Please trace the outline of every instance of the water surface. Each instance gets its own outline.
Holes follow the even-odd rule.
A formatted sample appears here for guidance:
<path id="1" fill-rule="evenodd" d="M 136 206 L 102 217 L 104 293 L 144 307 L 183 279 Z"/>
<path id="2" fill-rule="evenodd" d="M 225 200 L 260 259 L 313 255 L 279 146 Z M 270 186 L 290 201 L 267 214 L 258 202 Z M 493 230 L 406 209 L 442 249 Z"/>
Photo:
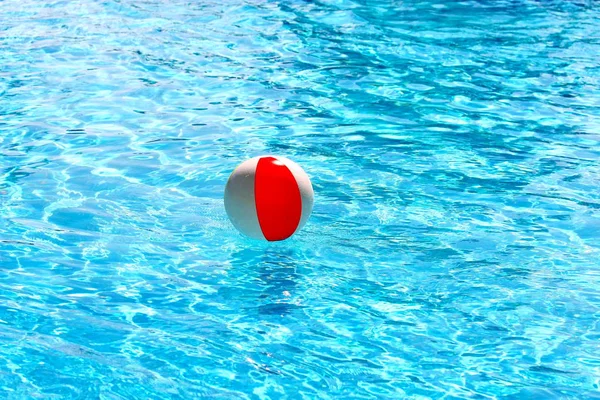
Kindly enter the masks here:
<path id="1" fill-rule="evenodd" d="M 594 1 L 346 1 L 148 1 L 63 1 L 3 0 L 0 9 L 0 397 L 10 399 L 584 399 L 600 398 L 600 21 L 600 6 Z M 312 179 L 316 194 L 314 213 L 304 230 L 289 241 L 271 244 L 245 239 L 228 223 L 221 198 L 229 174 L 241 161 L 260 154 L 279 154 L 300 163 Z"/>

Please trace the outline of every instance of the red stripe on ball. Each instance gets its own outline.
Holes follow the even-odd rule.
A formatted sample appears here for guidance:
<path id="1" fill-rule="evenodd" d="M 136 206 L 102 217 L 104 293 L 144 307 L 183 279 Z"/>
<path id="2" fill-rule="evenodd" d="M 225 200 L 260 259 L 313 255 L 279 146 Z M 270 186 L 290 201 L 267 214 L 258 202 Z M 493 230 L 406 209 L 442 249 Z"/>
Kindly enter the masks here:
<path id="1" fill-rule="evenodd" d="M 291 236 L 297 228 L 301 218 L 302 208 L 302 201 L 298 185 L 292 172 L 280 161 L 273 157 L 263 157 L 258 161 L 255 178 L 255 200 L 258 219 L 263 234 L 268 241 L 274 241 L 283 240 Z"/>

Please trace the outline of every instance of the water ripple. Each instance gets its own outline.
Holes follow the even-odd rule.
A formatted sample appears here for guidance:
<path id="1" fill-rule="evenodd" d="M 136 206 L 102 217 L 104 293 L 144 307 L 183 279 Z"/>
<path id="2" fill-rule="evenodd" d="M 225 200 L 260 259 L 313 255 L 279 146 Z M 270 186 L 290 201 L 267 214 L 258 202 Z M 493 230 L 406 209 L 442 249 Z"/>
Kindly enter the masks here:
<path id="1" fill-rule="evenodd" d="M 364 0 L 300 1 L 224 0 L 198 3 L 118 0 L 96 1 L 0 1 L 0 215 L 0 394 L 7 399 L 52 398 L 152 399 L 177 398 L 270 399 L 527 398 L 596 398 L 600 387 L 597 345 L 600 335 L 600 190 L 600 63 L 600 12 L 593 1 L 469 0 L 459 2 Z M 260 244 L 242 238 L 227 220 L 221 197 L 229 172 L 243 159 L 265 153 L 283 154 L 299 162 L 311 176 L 316 194 L 315 212 L 305 230 L 285 243 Z"/>

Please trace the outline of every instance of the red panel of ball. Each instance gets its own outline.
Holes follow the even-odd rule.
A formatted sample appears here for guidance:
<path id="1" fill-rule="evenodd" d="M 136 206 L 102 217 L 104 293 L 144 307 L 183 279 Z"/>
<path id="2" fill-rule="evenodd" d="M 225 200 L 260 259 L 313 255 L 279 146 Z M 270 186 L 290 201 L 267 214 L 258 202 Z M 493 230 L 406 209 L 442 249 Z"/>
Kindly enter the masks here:
<path id="1" fill-rule="evenodd" d="M 264 157 L 259 160 L 256 170 L 255 181 L 255 200 L 258 219 L 263 234 L 267 240 L 272 241 L 284 240 L 292 235 L 297 228 L 301 218 L 302 210 L 302 200 L 296 179 L 288 167 L 274 157 Z"/>

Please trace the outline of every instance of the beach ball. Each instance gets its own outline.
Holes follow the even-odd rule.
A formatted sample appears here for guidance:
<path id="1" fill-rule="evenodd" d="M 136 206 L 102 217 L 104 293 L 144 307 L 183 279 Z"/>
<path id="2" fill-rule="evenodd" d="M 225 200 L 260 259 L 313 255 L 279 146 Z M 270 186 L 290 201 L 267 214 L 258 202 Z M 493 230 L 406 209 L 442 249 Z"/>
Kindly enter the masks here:
<path id="1" fill-rule="evenodd" d="M 260 156 L 248 160 L 239 165 L 231 174 L 225 187 L 224 200 L 226 211 L 233 225 L 242 233 L 251 238 L 272 241 L 280 241 L 288 238 L 297 232 L 304 226 L 312 211 L 314 194 L 309 177 L 299 165 L 285 157 L 277 156 Z"/>

